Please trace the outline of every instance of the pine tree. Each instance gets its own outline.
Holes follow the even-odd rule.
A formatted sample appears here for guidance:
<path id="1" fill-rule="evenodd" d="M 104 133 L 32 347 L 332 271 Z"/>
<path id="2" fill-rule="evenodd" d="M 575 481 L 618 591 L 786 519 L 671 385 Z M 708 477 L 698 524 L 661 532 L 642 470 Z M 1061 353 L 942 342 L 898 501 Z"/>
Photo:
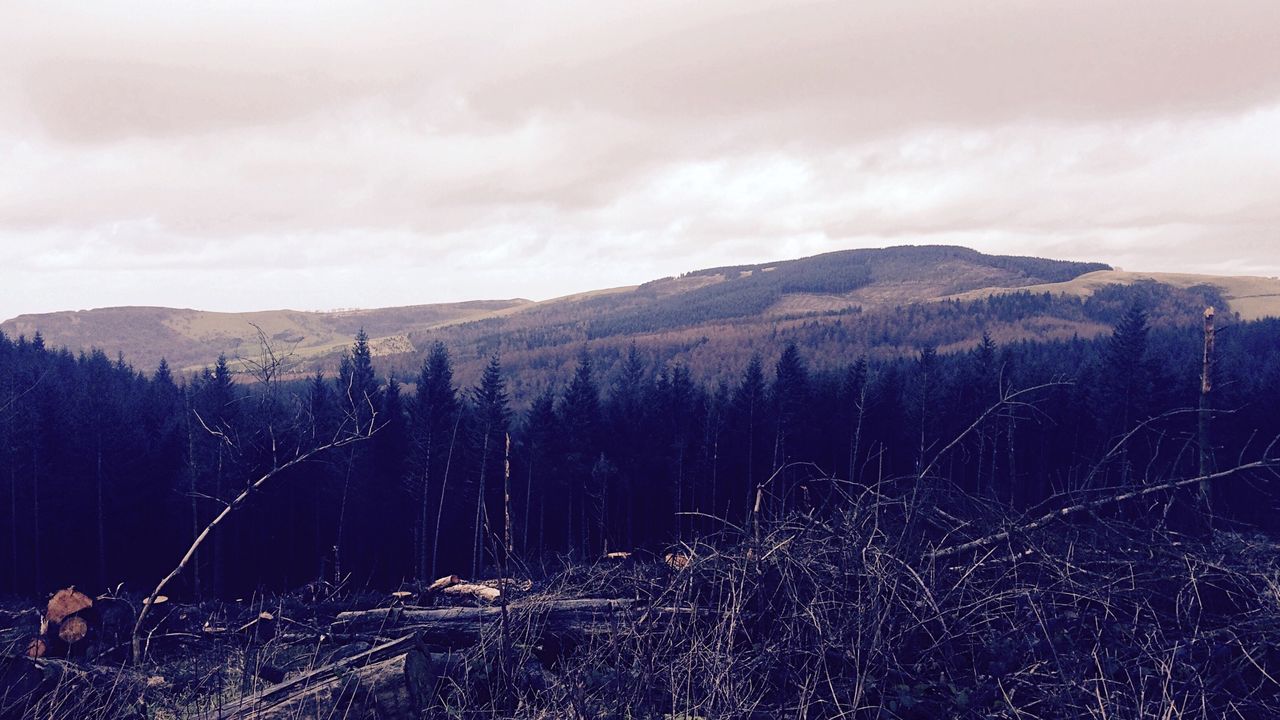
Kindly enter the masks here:
<path id="1" fill-rule="evenodd" d="M 1108 429 L 1115 437 L 1126 432 L 1146 414 L 1147 400 L 1152 393 L 1151 375 L 1146 359 L 1149 328 L 1146 312 L 1136 304 L 1131 306 L 1114 330 L 1105 348 L 1100 402 L 1109 421 Z M 1130 484 L 1134 460 L 1131 445 L 1127 442 L 1120 452 L 1120 484 Z"/>
<path id="2" fill-rule="evenodd" d="M 1115 328 L 1106 348 L 1105 359 L 1108 372 L 1107 386 L 1116 393 L 1113 398 L 1119 411 L 1121 430 L 1127 429 L 1142 405 L 1141 399 L 1149 392 L 1147 371 L 1145 364 L 1149 328 L 1146 312 L 1139 306 L 1133 305 Z"/>
<path id="3" fill-rule="evenodd" d="M 775 366 L 775 376 L 771 391 L 772 404 L 775 410 L 775 425 L 772 468 L 775 473 L 789 462 L 809 457 L 805 443 L 804 425 L 808 419 L 809 407 L 809 383 L 808 370 L 794 342 L 788 342 Z M 777 494 L 782 498 L 782 513 L 787 512 L 791 505 L 791 489 L 794 484 L 793 472 L 782 472 L 778 478 Z"/>
<path id="4" fill-rule="evenodd" d="M 377 423 L 376 415 L 381 403 L 381 394 L 372 362 L 372 354 L 365 331 L 362 327 L 357 334 L 351 351 L 342 357 L 337 378 L 337 392 L 346 416 L 344 424 L 355 432 L 369 433 Z M 370 516 L 369 498 L 362 492 L 352 493 L 353 485 L 360 485 L 367 477 L 367 451 L 357 443 L 347 447 L 334 553 L 335 570 L 340 576 L 348 544 L 360 545 L 363 527 L 376 520 Z M 363 559 L 364 555 L 352 547 L 350 557 Z M 349 532 L 353 525 L 358 531 Z"/>
<path id="5" fill-rule="evenodd" d="M 391 375 L 382 391 L 378 415 L 378 429 L 370 444 L 372 474 L 366 491 L 373 520 L 367 527 L 367 541 L 381 549 L 376 567 L 375 582 L 381 585 L 397 581 L 411 571 L 413 563 L 411 543 L 413 512 L 409 510 L 402 481 L 405 475 L 409 450 L 409 435 L 407 415 L 402 399 L 400 383 Z"/>
<path id="6" fill-rule="evenodd" d="M 505 445 L 509 427 L 510 411 L 499 357 L 495 354 L 490 360 L 484 371 L 479 385 L 472 390 L 473 420 L 475 424 L 471 430 L 473 448 L 478 451 L 479 469 L 476 479 L 475 504 L 475 519 L 473 531 L 472 576 L 479 577 L 483 570 L 485 544 L 496 547 L 504 543 L 493 541 L 501 535 L 500 529 L 503 525 L 503 503 L 501 499 Z"/>
<path id="7" fill-rule="evenodd" d="M 337 391 L 342 404 L 348 411 L 350 421 L 355 424 L 355 430 L 366 429 L 371 422 L 381 401 L 378 383 L 372 361 L 372 354 L 367 333 L 361 328 L 355 337 L 355 342 L 349 353 L 345 353 L 341 359 L 337 384 Z"/>
<path id="8" fill-rule="evenodd" d="M 651 407 L 652 403 L 648 364 L 641 357 L 634 342 L 632 342 L 605 405 L 605 413 L 607 430 L 604 440 L 605 452 L 616 461 L 613 482 L 615 491 L 610 493 L 610 503 L 603 511 L 610 519 L 606 524 L 615 531 L 615 542 L 609 546 L 633 546 L 634 519 L 638 508 L 647 515 L 649 498 L 641 497 L 636 491 L 644 476 L 646 463 L 654 456 Z"/>
<path id="9" fill-rule="evenodd" d="M 567 504 L 567 492 L 562 482 L 557 482 L 563 475 L 555 471 L 556 448 L 555 443 L 558 425 L 555 409 L 555 390 L 549 387 L 534 399 L 526 415 L 524 430 L 525 493 L 523 533 L 524 539 L 523 546 L 527 555 L 535 545 L 539 556 L 546 551 L 546 525 L 548 504 L 554 507 Z M 531 538 L 531 527 L 537 525 L 536 546 Z"/>
<path id="10" fill-rule="evenodd" d="M 411 416 L 412 454 L 411 466 L 412 480 L 410 484 L 416 495 L 416 575 L 420 580 L 434 577 L 438 555 L 435 545 L 438 538 L 448 480 L 447 470 L 452 468 L 452 453 L 459 412 L 457 391 L 454 386 L 451 361 L 446 345 L 437 341 L 420 368 Z M 431 517 L 431 509 L 437 510 L 434 526 Z"/>
<path id="11" fill-rule="evenodd" d="M 767 478 L 769 461 L 766 455 L 769 451 L 766 432 L 770 425 L 768 418 L 769 411 L 762 359 L 758 353 L 752 355 L 733 396 L 732 407 L 733 414 L 732 425 L 738 451 L 731 456 L 738 458 L 742 469 L 737 473 L 746 481 L 740 492 L 741 501 L 740 510 L 745 513 L 752 507 L 757 486 Z"/>
<path id="12" fill-rule="evenodd" d="M 668 498 L 667 513 L 674 521 L 676 538 L 684 539 L 687 522 L 681 513 L 690 508 L 690 498 L 692 489 L 690 460 L 693 456 L 692 447 L 696 439 L 695 426 L 695 409 L 698 401 L 689 371 L 683 364 L 676 364 L 665 370 L 659 375 L 656 392 L 661 410 L 661 431 L 665 439 L 664 455 L 667 459 L 668 486 L 665 490 Z"/>
<path id="13" fill-rule="evenodd" d="M 581 554 L 589 553 L 588 538 L 589 527 L 584 489 L 589 481 L 589 476 L 599 451 L 600 410 L 599 391 L 593 375 L 592 361 L 587 349 L 583 347 L 572 379 L 566 390 L 557 413 L 559 420 L 564 451 L 564 469 L 570 492 L 569 517 L 569 547 Z"/>

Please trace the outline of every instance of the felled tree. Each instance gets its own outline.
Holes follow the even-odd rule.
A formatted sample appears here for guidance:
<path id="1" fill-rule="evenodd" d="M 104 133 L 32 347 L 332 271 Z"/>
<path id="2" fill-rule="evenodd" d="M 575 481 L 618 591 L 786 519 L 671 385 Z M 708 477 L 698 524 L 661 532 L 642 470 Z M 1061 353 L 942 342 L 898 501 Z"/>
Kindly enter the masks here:
<path id="1" fill-rule="evenodd" d="M 161 580 L 145 601 L 132 630 L 131 648 L 133 663 L 139 664 L 144 656 L 142 632 L 150 611 L 167 586 L 184 572 L 205 542 L 236 512 L 243 508 L 272 481 L 292 469 L 327 451 L 352 446 L 373 436 L 379 428 L 379 417 L 373 404 L 367 412 L 354 402 L 347 407 L 345 417 L 331 436 L 320 440 L 304 426 L 313 421 L 308 403 L 297 402 L 289 415 L 272 410 L 259 439 L 266 443 L 267 466 L 256 479 L 250 480 L 234 498 L 224 501 L 223 507 L 190 544 L 175 567 Z M 288 357 L 277 354 L 260 328 L 258 334 L 262 352 L 259 361 L 248 363 L 259 383 L 259 399 L 266 403 L 277 397 L 277 384 L 287 364 Z M 232 439 L 222 436 L 221 441 L 231 443 Z"/>

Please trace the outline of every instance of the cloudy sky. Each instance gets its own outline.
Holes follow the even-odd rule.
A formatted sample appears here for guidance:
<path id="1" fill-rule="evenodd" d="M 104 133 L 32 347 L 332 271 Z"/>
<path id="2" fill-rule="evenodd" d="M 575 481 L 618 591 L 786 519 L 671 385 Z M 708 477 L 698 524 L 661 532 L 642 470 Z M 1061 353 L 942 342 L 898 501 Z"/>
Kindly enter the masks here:
<path id="1" fill-rule="evenodd" d="M 913 243 L 963 244 L 986 251 L 1098 260 L 1132 269 L 1280 275 L 1280 4 L 1274 0 L 863 0 L 820 3 L 743 0 L 526 2 L 147 1 L 9 0 L 0 11 L 0 315 L 141 303 L 223 310 L 366 307 L 494 297 L 544 298 L 587 289 L 628 284 L 706 266 L 786 258 L 838 249 Z"/>

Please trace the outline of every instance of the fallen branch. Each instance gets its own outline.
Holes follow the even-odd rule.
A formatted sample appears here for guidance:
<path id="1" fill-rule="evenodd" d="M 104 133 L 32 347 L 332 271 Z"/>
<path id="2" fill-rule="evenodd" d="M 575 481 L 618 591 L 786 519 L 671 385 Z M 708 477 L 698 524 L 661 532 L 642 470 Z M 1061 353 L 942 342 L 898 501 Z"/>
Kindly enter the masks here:
<path id="1" fill-rule="evenodd" d="M 325 451 L 342 447 L 371 437 L 376 429 L 371 426 L 366 432 L 348 435 L 300 453 L 287 462 L 277 465 L 249 485 L 208 524 L 192 543 L 175 568 L 162 579 L 145 601 L 133 628 L 131 642 L 133 664 L 140 664 L 143 656 L 142 633 L 145 621 L 156 600 L 171 581 L 181 575 L 206 539 L 238 508 L 245 504 L 251 495 L 259 490 L 274 477 L 285 471 L 303 463 Z"/>
<path id="2" fill-rule="evenodd" d="M 376 706 L 379 718 L 415 718 L 436 699 L 436 692 L 460 663 L 459 654 L 430 652 L 431 645 L 467 646 L 479 642 L 486 629 L 498 630 L 502 612 L 501 607 L 393 608 L 339 613 L 333 625 L 336 634 L 365 629 L 380 631 L 393 627 L 405 636 L 316 670 L 245 699 L 224 711 L 225 718 L 254 718 L 258 720 L 318 716 L 320 707 L 337 715 Z M 691 609 L 646 607 L 625 599 L 571 599 L 567 600 L 511 602 L 508 607 L 515 628 L 527 628 L 532 635 L 574 632 L 588 634 L 617 631 L 623 622 L 638 623 L 653 617 L 674 617 L 695 612 Z"/>
<path id="3" fill-rule="evenodd" d="M 1246 471 L 1272 468 L 1280 465 L 1280 458 L 1265 457 L 1260 460 L 1216 473 L 1171 481 L 1091 501 L 1080 503 L 1055 510 L 1022 525 L 961 544 L 937 549 L 925 555 L 928 559 L 934 560 L 985 547 L 1009 539 L 1013 534 L 1030 532 L 1046 526 L 1055 520 L 1158 493 L 1226 478 Z"/>
<path id="4" fill-rule="evenodd" d="M 406 674 L 409 654 L 426 654 L 427 666 L 437 668 L 432 684 L 448 669 L 448 655 L 425 653 L 415 636 L 407 636 L 310 672 L 240 701 L 224 709 L 220 717 L 232 720 L 238 718 L 268 720 L 273 718 L 330 717 L 324 712 L 333 712 L 332 717 L 347 717 L 353 706 L 373 704 L 379 708 L 379 717 L 396 718 L 417 718 L 425 707 L 420 698 L 411 695 Z M 425 680 L 430 671 L 420 673 Z"/>
<path id="5" fill-rule="evenodd" d="M 486 627 L 496 626 L 501 617 L 502 607 L 396 608 L 340 612 L 331 627 L 333 633 L 375 633 L 386 634 L 393 630 L 398 634 L 414 632 L 422 633 L 428 642 L 454 647 L 476 643 Z M 570 599 L 550 601 L 521 601 L 509 603 L 508 610 L 519 620 L 523 619 L 530 625 L 537 625 L 544 631 L 592 634 L 614 630 L 622 620 L 634 620 L 644 616 L 645 612 L 669 615 L 693 611 L 674 608 L 650 608 L 637 605 L 634 601 L 613 599 Z"/>
<path id="6" fill-rule="evenodd" d="M 947 445 L 934 455 L 930 462 L 921 469 L 917 476 L 920 480 L 927 477 L 942 458 L 968 436 L 972 432 L 982 425 L 991 415 L 1007 406 L 1027 405 L 1017 399 L 1023 396 L 1049 388 L 1074 385 L 1073 381 L 1052 381 L 1017 391 L 1005 392 L 999 401 L 987 409 L 968 427 L 958 435 Z"/>

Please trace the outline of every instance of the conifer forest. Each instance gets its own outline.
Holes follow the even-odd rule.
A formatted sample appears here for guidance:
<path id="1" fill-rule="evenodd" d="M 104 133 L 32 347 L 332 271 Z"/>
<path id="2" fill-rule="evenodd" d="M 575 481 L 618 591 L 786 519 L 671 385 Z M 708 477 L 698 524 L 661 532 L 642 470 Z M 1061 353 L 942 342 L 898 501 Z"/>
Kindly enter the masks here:
<path id="1" fill-rule="evenodd" d="M 93 670 L 59 669 L 59 691 L 4 696 L 14 718 L 55 701 L 88 717 L 329 717 L 315 708 L 343 706 L 346 717 L 403 703 L 444 716 L 597 717 L 1001 717 L 1146 716 L 1157 709 L 1263 718 L 1280 709 L 1280 568 L 1276 548 L 1280 421 L 1280 320 L 1153 324 L 1136 301 L 1097 339 L 994 342 L 943 353 L 928 345 L 897 357 L 816 362 L 794 341 L 718 376 L 648 355 L 634 344 L 606 362 L 584 342 L 569 380 L 513 402 L 501 356 L 493 354 L 473 384 L 454 376 L 455 349 L 437 341 L 413 373 L 381 369 L 363 330 L 353 338 L 335 373 L 300 376 L 290 357 L 261 334 L 258 354 L 187 373 L 48 346 L 41 336 L 0 337 L 0 588 L 11 598 L 45 598 L 61 587 L 97 598 L 101 624 L 113 602 L 156 611 L 115 632 L 119 647 L 62 645 L 61 656 L 137 668 L 143 689 L 105 694 Z M 352 688 L 282 650 L 287 630 L 358 655 Z M 167 671 L 185 685 L 157 701 L 144 683 L 193 642 L 222 666 Z M 43 687 L 28 668 L 9 664 L 10 687 Z M 10 642 L 27 642 L 22 619 L 7 613 Z M 249 635 L 221 636 L 250 609 Z M 466 623 L 439 613 L 500 611 Z M 260 637 L 256 628 L 278 617 L 291 621 Z M 459 605 L 444 590 L 479 587 Z M 387 691 L 385 671 L 411 690 Z"/>

